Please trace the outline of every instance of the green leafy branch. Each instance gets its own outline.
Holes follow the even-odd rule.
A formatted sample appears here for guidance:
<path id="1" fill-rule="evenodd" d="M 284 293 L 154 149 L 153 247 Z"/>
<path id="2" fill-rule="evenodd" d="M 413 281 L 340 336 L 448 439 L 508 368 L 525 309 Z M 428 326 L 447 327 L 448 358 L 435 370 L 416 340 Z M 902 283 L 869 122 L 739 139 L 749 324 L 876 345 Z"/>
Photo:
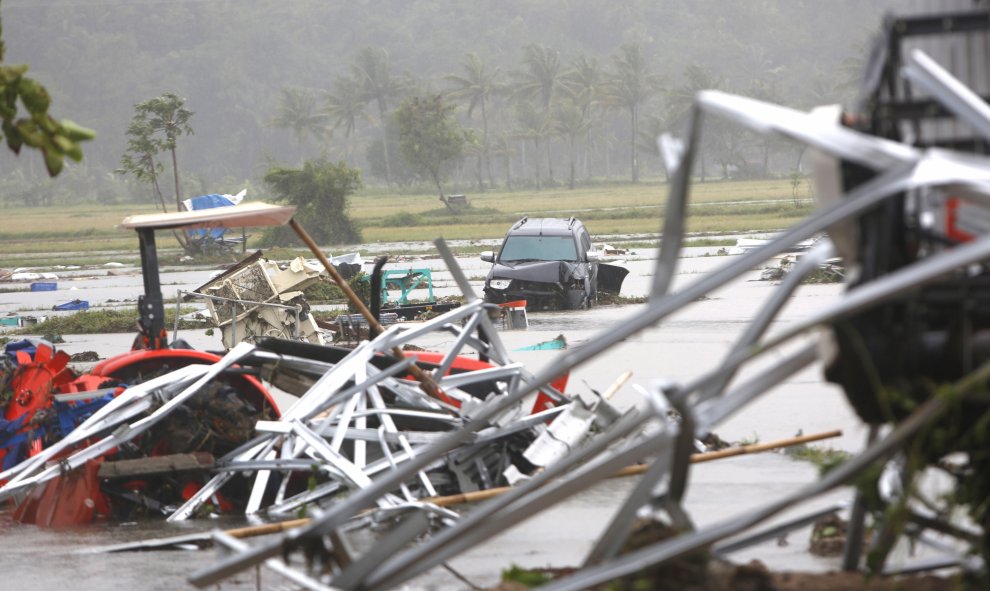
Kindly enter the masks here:
<path id="1" fill-rule="evenodd" d="M 18 155 L 24 145 L 42 152 L 48 173 L 53 177 L 60 173 L 64 164 L 64 158 L 68 157 L 77 162 L 84 156 L 79 143 L 95 138 L 95 132 L 66 119 L 57 121 L 47 113 L 52 99 L 43 85 L 26 76 L 28 65 L 3 65 L 5 46 L 0 40 L 0 114 L 2 134 L 10 150 Z M 26 112 L 20 116 L 18 103 L 22 105 Z"/>

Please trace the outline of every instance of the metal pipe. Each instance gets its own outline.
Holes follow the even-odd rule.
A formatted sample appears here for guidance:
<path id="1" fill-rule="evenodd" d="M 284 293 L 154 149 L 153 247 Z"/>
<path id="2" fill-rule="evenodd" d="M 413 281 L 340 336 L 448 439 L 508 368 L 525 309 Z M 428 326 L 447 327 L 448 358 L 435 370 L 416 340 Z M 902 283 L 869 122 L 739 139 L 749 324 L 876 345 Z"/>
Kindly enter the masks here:
<path id="1" fill-rule="evenodd" d="M 553 581 L 542 588 L 546 591 L 579 591 L 638 571 L 646 567 L 662 563 L 699 549 L 741 532 L 772 517 L 798 503 L 812 498 L 850 481 L 866 469 L 896 452 L 908 438 L 943 415 L 949 405 L 947 397 L 937 397 L 927 400 L 879 442 L 823 476 L 820 480 L 780 499 L 738 517 L 726 520 L 706 528 L 633 551 L 603 565 L 580 571 L 569 577 Z M 956 383 L 955 388 L 963 399 L 990 376 L 990 362 Z"/>

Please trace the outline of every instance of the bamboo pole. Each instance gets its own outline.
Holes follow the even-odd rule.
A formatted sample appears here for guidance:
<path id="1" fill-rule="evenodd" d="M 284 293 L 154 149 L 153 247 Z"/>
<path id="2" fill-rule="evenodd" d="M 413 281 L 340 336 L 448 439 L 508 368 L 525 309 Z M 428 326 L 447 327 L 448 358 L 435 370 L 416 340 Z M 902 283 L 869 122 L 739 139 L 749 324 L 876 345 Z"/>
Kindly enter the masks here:
<path id="1" fill-rule="evenodd" d="M 693 454 L 690 459 L 691 463 L 701 463 L 731 457 L 763 452 L 841 436 L 842 430 L 833 430 L 819 433 L 793 437 L 764 443 L 741 446 L 710 452 Z M 442 507 L 488 500 L 510 491 L 513 487 L 496 487 L 488 489 L 451 495 L 433 497 L 421 499 L 421 503 L 430 503 Z M 226 533 L 234 537 L 243 538 L 276 533 L 308 524 L 310 520 L 305 518 L 255 526 L 251 526 L 229 530 Z M 642 474 L 647 468 L 645 464 L 631 465 L 617 472 L 613 477 L 623 477 Z"/>
<path id="2" fill-rule="evenodd" d="M 842 430 L 833 430 L 826 432 L 794 437 L 761 444 L 755 444 L 724 449 L 712 452 L 693 454 L 690 459 L 691 463 L 700 463 L 735 456 L 757 453 L 806 443 L 841 436 Z M 489 489 L 422 499 L 421 502 L 434 504 L 441 507 L 471 502 L 479 502 L 508 492 L 513 487 L 497 487 Z M 620 469 L 613 477 L 622 477 L 642 474 L 649 467 L 643 463 Z"/>
<path id="3" fill-rule="evenodd" d="M 244 538 L 277 533 L 305 525 L 311 522 L 309 518 L 296 519 L 244 527 L 226 530 L 226 534 L 236 538 Z"/>
<path id="4" fill-rule="evenodd" d="M 351 303 L 366 320 L 371 328 L 379 334 L 384 331 L 382 326 L 363 302 L 351 288 L 324 254 L 309 234 L 301 226 L 294 218 L 289 220 L 289 225 L 317 258 Z M 420 387 L 426 394 L 446 402 L 448 398 L 442 394 L 432 377 L 414 363 L 409 368 L 410 373 L 420 382 Z M 394 347 L 391 352 L 400 360 L 405 357 L 400 347 Z"/>

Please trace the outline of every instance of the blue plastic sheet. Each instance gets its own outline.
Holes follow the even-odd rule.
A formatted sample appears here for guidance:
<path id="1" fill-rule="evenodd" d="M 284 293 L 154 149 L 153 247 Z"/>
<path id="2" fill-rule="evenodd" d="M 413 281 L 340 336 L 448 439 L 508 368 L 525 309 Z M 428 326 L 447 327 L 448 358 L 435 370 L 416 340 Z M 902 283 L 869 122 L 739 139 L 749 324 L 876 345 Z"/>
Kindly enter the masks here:
<path id="1" fill-rule="evenodd" d="M 215 194 L 197 196 L 189 200 L 193 211 L 236 205 L 229 198 L 223 195 Z M 191 238 L 202 239 L 209 233 L 209 238 L 215 241 L 222 239 L 227 228 L 214 228 L 216 229 L 206 230 L 201 229 L 195 230 L 189 230 L 188 234 Z"/>

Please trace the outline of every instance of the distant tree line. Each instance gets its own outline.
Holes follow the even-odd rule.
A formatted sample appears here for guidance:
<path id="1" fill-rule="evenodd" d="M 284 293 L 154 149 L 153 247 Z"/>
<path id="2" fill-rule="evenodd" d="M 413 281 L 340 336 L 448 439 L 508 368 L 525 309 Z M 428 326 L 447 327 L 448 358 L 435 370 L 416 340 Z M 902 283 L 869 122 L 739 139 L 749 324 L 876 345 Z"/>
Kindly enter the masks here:
<path id="1" fill-rule="evenodd" d="M 274 165 L 301 168 L 306 161 L 342 162 L 360 170 L 365 187 L 422 188 L 435 184 L 403 156 L 397 112 L 406 100 L 439 96 L 465 131 L 459 157 L 444 166 L 452 190 L 528 189 L 665 178 L 655 139 L 662 131 L 678 132 L 697 89 L 716 88 L 803 108 L 853 97 L 866 53 L 865 44 L 889 0 L 687 0 L 608 2 L 601 0 L 480 0 L 468 4 L 441 0 L 390 0 L 347 2 L 249 0 L 232 9 L 224 2 L 155 3 L 153 14 L 140 2 L 100 3 L 3 0 L 5 33 L 14 62 L 26 62 L 65 113 L 97 131 L 80 165 L 70 163 L 58 178 L 50 181 L 36 158 L 0 158 L 0 200 L 6 203 L 148 200 L 164 198 L 116 173 L 131 142 L 135 104 L 172 92 L 196 115 L 196 136 L 182 139 L 182 177 L 167 197 L 249 189 L 251 197 L 265 196 L 264 176 Z M 791 173 L 798 157 L 788 148 L 725 128 L 712 128 L 696 173 L 704 178 Z M 170 177 L 168 151 L 161 172 Z"/>
<path id="2" fill-rule="evenodd" d="M 430 84 L 393 70 L 388 52 L 379 46 L 362 48 L 347 74 L 336 77 L 328 89 L 284 88 L 271 125 L 292 132 L 300 159 L 320 153 L 361 165 L 360 146 L 364 145 L 364 168 L 388 186 L 406 186 L 420 179 L 438 185 L 436 171 L 421 176 L 415 162 L 397 160 L 396 145 L 401 138 L 401 105 L 432 93 L 436 99 L 461 106 L 460 115 L 467 132 L 463 167 L 457 172 L 462 183 L 482 192 L 492 188 L 563 186 L 573 188 L 577 183 L 622 178 L 637 184 L 643 173 L 667 177 L 656 142 L 662 133 L 680 132 L 697 93 L 707 89 L 729 90 L 771 102 L 785 99 L 770 79 L 754 79 L 744 88 L 735 88 L 724 78 L 699 65 L 688 65 L 676 84 L 656 70 L 657 58 L 646 54 L 642 43 L 626 43 L 604 60 L 581 54 L 567 60 L 554 48 L 534 43 L 524 46 L 520 63 L 507 70 L 472 52 L 464 54 L 458 70 Z M 708 124 L 696 173 L 702 177 L 767 177 L 775 172 L 787 174 L 797 158 L 774 165 L 772 155 L 795 156 L 787 148 L 716 120 Z"/>

